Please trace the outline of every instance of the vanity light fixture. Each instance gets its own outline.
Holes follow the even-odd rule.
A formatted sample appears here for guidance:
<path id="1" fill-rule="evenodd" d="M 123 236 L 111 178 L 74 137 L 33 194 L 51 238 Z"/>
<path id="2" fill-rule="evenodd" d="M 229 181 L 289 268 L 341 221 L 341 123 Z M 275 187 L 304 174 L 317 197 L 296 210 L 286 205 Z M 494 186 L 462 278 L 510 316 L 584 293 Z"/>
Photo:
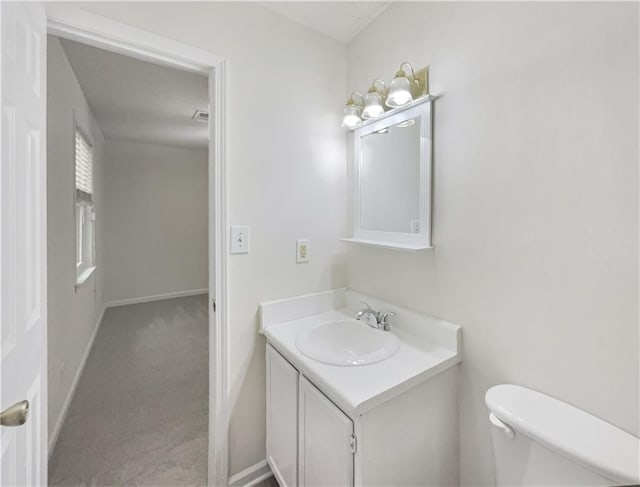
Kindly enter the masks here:
<path id="1" fill-rule="evenodd" d="M 356 91 L 352 93 L 346 103 L 343 111 L 344 115 L 342 125 L 343 128 L 354 128 L 362 123 L 361 113 L 364 102 L 364 98 L 361 93 Z M 357 95 L 360 99 L 359 103 L 354 102 L 354 95 Z"/>
<path id="2" fill-rule="evenodd" d="M 371 119 L 379 117 L 383 115 L 385 111 L 383 103 L 383 99 L 386 98 L 388 91 L 386 84 L 380 79 L 375 79 L 369 89 L 364 101 L 364 108 L 362 112 L 362 119 Z M 382 85 L 382 90 L 375 86 L 377 82 Z"/>
<path id="3" fill-rule="evenodd" d="M 429 95 L 428 86 L 428 67 L 415 71 L 410 63 L 403 62 L 400 67 L 389 87 L 379 77 L 374 80 L 364 97 L 358 90 L 351 94 L 344 107 L 342 127 L 348 129 L 353 129 L 359 126 L 365 121 L 381 117 L 390 109 L 403 107 L 411 103 L 415 100 Z M 357 94 L 358 102 L 354 101 Z"/>
<path id="4" fill-rule="evenodd" d="M 427 73 L 426 68 L 415 73 L 411 64 L 407 62 L 403 62 L 391 83 L 386 101 L 387 106 L 394 108 L 403 106 L 412 102 L 415 95 L 421 96 L 427 94 Z M 402 66 L 408 66 L 411 74 L 407 75 Z"/>

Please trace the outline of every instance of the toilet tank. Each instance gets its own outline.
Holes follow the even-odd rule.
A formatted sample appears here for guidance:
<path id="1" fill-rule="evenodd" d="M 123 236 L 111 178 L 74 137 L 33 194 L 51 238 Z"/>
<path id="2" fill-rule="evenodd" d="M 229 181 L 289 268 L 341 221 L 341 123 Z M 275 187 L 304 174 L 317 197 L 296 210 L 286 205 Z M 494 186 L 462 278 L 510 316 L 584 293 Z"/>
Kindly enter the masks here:
<path id="1" fill-rule="evenodd" d="M 484 397 L 490 412 L 490 420 L 496 475 L 497 486 L 602 486 L 640 484 L 640 440 L 617 427 L 573 406 L 541 393 L 517 385 L 498 385 L 489 389 Z"/>

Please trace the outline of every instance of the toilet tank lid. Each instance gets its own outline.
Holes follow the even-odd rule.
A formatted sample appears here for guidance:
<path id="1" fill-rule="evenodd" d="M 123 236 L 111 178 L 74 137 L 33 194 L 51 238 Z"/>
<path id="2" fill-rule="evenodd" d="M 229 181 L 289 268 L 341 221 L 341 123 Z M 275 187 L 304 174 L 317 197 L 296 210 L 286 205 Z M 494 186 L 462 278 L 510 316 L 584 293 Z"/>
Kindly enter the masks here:
<path id="1" fill-rule="evenodd" d="M 486 405 L 494 415 L 517 431 L 553 450 L 564 456 L 572 458 L 606 477 L 619 482 L 636 483 L 640 481 L 640 440 L 634 436 L 611 424 L 582 410 L 544 394 L 516 385 L 497 385 L 489 389 L 485 396 Z"/>

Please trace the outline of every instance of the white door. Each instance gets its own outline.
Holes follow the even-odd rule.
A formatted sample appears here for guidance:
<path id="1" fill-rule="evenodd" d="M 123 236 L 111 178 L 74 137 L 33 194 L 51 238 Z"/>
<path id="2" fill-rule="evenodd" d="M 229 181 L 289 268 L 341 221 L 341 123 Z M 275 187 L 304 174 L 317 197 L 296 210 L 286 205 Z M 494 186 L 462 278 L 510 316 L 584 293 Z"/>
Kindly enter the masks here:
<path id="1" fill-rule="evenodd" d="M 0 411 L 23 399 L 29 402 L 28 418 L 23 426 L 0 426 L 0 486 L 24 486 L 47 485 L 46 381 L 46 151 L 45 126 L 46 106 L 46 18 L 43 6 L 35 3 L 0 2 L 0 50 L 1 56 L 0 81 L 0 148 L 1 152 L 0 183 Z M 4 414 L 1 423 L 7 422 Z"/>
<path id="2" fill-rule="evenodd" d="M 266 355 L 267 375 L 267 409 L 266 440 L 267 460 L 281 487 L 295 487 L 297 483 L 298 399 L 298 371 L 288 362 L 271 346 L 267 345 Z"/>
<path id="3" fill-rule="evenodd" d="M 305 378 L 301 376 L 299 383 L 299 483 L 300 487 L 345 487 L 353 485 L 354 441 L 353 436 L 353 423 L 350 419 L 312 384 Z"/>

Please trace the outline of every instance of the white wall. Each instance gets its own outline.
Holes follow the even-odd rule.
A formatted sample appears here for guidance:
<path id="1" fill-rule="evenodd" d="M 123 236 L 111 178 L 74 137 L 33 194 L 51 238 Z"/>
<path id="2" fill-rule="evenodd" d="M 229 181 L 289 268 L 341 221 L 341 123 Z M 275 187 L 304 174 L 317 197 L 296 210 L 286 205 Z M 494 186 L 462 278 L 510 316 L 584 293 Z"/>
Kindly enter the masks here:
<path id="1" fill-rule="evenodd" d="M 107 139 L 105 145 L 104 189 L 105 199 L 105 302 L 139 298 L 186 291 L 208 289 L 208 217 L 207 150 L 201 150 L 128 141 Z"/>
<path id="2" fill-rule="evenodd" d="M 409 60 L 418 68 L 429 65 L 432 91 L 442 95 L 434 104 L 434 251 L 416 254 L 356 247 L 349 253 L 349 287 L 445 318 L 463 326 L 464 354 L 461 370 L 461 481 L 467 485 L 489 485 L 493 480 L 491 448 L 484 393 L 492 384 L 512 382 L 540 390 L 594 413 L 632 433 L 639 434 L 638 267 L 638 5 L 633 3 L 394 3 L 348 46 L 348 90 L 365 89 L 376 76 L 389 80 L 402 61 Z"/>
<path id="3" fill-rule="evenodd" d="M 70 396 L 74 382 L 102 312 L 104 256 L 103 238 L 104 232 L 103 201 L 103 152 L 104 140 L 81 90 L 58 38 L 49 36 L 48 43 L 47 170 L 48 242 L 48 397 L 49 437 L 52 441 L 59 430 Z M 75 201 L 74 149 L 74 115 L 76 123 L 91 140 L 94 153 L 94 174 L 96 221 L 96 270 L 76 291 L 74 209 Z"/>
<path id="4" fill-rule="evenodd" d="M 345 46 L 252 3 L 211 2 L 207 3 L 78 3 L 81 8 L 226 56 L 228 63 L 228 173 L 230 223 L 251 225 L 251 254 L 230 256 L 230 383 L 231 393 L 230 474 L 234 473 L 265 459 L 265 395 L 264 340 L 258 334 L 257 312 L 260 301 L 340 287 L 346 284 L 344 249 L 338 238 L 346 236 L 346 173 L 344 133 L 340 127 L 341 108 L 345 101 Z M 295 263 L 295 238 L 311 239 L 311 263 L 299 265 Z"/>

